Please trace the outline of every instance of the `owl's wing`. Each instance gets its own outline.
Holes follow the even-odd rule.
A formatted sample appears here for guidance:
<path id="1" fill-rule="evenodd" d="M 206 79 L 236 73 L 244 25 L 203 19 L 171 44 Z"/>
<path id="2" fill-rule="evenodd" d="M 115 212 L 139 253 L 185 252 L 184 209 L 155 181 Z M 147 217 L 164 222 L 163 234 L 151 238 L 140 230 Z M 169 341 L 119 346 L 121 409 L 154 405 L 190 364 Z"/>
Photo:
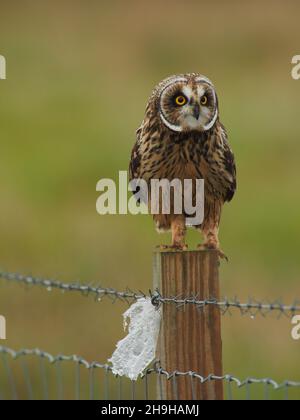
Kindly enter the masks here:
<path id="1" fill-rule="evenodd" d="M 141 137 L 142 127 L 140 127 L 136 132 L 136 141 L 132 150 L 131 158 L 129 166 L 129 177 L 130 181 L 134 179 L 139 177 L 140 169 L 141 156 L 140 151 L 140 141 Z"/>
<path id="2" fill-rule="evenodd" d="M 233 198 L 235 194 L 237 186 L 236 175 L 236 167 L 234 155 L 228 143 L 228 141 L 226 141 L 224 147 L 223 162 L 227 180 L 226 187 L 225 198 L 224 196 L 225 201 L 230 202 Z"/>
<path id="3" fill-rule="evenodd" d="M 144 189 L 143 185 L 139 182 L 141 171 L 141 157 L 142 153 L 141 150 L 141 146 L 142 126 L 136 132 L 136 141 L 132 151 L 131 158 L 129 166 L 129 180 L 131 184 L 132 191 L 139 192 L 139 198 L 135 197 L 138 204 L 142 202 L 147 203 L 148 201 L 148 188 Z M 136 179 L 136 184 L 135 182 Z"/>

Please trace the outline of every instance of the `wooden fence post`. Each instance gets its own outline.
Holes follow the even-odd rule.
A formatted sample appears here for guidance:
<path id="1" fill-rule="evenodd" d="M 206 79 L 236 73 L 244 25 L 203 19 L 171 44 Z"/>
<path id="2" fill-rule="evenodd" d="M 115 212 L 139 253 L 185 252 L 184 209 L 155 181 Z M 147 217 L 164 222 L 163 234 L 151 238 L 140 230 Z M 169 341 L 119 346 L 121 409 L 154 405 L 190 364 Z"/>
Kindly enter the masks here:
<path id="1" fill-rule="evenodd" d="M 221 316 L 219 308 L 213 305 L 209 305 L 199 309 L 193 304 L 188 304 L 180 308 L 173 303 L 166 303 L 162 305 L 163 311 L 162 322 L 158 346 L 157 357 L 160 361 L 162 368 L 169 372 L 178 371 L 184 372 L 193 371 L 205 377 L 211 374 L 222 377 L 222 351 L 221 328 Z M 220 300 L 219 269 L 218 254 L 214 251 L 189 251 L 187 252 L 155 252 L 154 257 L 153 271 L 154 279 L 154 288 L 159 290 L 162 296 L 171 297 L 190 297 L 197 296 L 197 300 L 214 298 Z M 223 381 L 209 381 L 202 385 L 198 379 L 187 376 L 178 376 L 174 379 L 166 380 L 164 376 L 160 375 L 158 386 L 158 393 L 159 399 L 174 400 L 178 399 L 185 400 L 223 400 Z"/>

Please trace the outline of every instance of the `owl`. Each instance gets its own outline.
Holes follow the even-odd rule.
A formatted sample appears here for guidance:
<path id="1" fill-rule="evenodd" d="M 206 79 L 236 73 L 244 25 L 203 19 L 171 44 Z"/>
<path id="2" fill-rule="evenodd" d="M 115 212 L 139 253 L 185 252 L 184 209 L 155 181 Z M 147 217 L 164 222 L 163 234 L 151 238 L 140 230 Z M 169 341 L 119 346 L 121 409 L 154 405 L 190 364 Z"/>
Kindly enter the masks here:
<path id="1" fill-rule="evenodd" d="M 225 202 L 231 202 L 236 190 L 236 168 L 234 156 L 229 144 L 226 130 L 220 121 L 219 114 L 218 97 L 213 84 L 208 78 L 197 73 L 189 73 L 169 77 L 160 82 L 154 90 L 148 102 L 143 122 L 136 132 L 136 142 L 132 151 L 129 171 L 131 179 L 142 179 L 146 181 L 150 190 L 151 179 L 182 179 L 204 179 L 204 218 L 202 224 L 193 226 L 203 234 L 203 241 L 198 248 L 217 250 L 221 258 L 226 258 L 225 254 L 221 251 L 219 241 L 219 228 L 222 208 Z M 172 231 L 172 245 L 161 245 L 162 249 L 181 250 L 187 249 L 185 238 L 187 226 L 185 214 L 176 214 L 170 211 L 170 214 L 155 214 L 153 217 L 159 232 Z"/>

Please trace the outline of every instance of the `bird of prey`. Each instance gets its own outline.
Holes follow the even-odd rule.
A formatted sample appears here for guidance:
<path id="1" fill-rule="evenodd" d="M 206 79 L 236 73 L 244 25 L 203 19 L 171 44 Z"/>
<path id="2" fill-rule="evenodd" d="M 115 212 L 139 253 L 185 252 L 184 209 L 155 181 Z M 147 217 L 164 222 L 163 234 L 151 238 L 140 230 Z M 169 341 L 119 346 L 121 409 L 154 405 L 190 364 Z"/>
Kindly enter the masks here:
<path id="1" fill-rule="evenodd" d="M 188 73 L 169 77 L 160 82 L 154 90 L 148 101 L 143 122 L 136 132 L 136 142 L 133 148 L 131 158 L 129 170 L 131 180 L 139 178 L 145 180 L 150 190 L 151 180 L 172 179 L 204 179 L 204 221 L 199 225 L 194 227 L 203 233 L 204 240 L 199 249 L 216 249 L 220 256 L 226 258 L 220 247 L 218 235 L 222 208 L 225 202 L 231 201 L 236 191 L 236 168 L 234 156 L 229 144 L 226 130 L 220 121 L 219 116 L 218 98 L 213 83 L 206 77 L 197 73 Z M 183 250 L 187 248 L 185 241 L 186 231 L 186 214 L 176 214 L 172 210 L 169 215 L 161 213 L 153 215 L 158 231 L 172 231 L 172 244 L 161 248 L 177 250 Z"/>

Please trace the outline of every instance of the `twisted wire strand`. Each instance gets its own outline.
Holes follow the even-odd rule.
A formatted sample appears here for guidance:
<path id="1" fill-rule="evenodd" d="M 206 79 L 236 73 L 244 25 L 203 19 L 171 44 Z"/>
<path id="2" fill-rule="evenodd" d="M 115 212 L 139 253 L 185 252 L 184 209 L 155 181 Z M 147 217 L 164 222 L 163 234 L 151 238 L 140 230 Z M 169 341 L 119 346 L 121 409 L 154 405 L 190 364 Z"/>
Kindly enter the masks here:
<path id="1" fill-rule="evenodd" d="M 183 372 L 177 371 L 169 372 L 159 366 L 157 362 L 154 362 L 153 367 L 147 369 L 141 377 L 144 378 L 152 374 L 161 375 L 165 376 L 167 380 L 171 380 L 176 377 L 187 376 L 197 379 L 203 384 L 210 381 L 219 381 L 233 383 L 239 388 L 254 384 L 262 384 L 271 386 L 275 390 L 279 390 L 285 388 L 300 388 L 300 382 L 298 382 L 287 380 L 281 383 L 279 383 L 270 378 L 261 378 L 261 379 L 249 377 L 243 380 L 231 375 L 218 376 L 211 374 L 205 377 L 196 372 L 192 371 Z M 16 351 L 4 346 L 0 346 L 0 354 L 9 355 L 13 360 L 28 356 L 34 356 L 46 359 L 48 360 L 50 364 L 54 364 L 58 362 L 72 362 L 83 366 L 87 369 L 94 369 L 96 368 L 103 369 L 107 372 L 111 372 L 113 376 L 118 377 L 112 373 L 112 367 L 107 364 L 103 364 L 95 361 L 91 362 L 86 361 L 85 359 L 76 355 L 70 355 L 70 356 L 59 354 L 61 355 L 54 356 L 47 352 L 37 349 L 23 349 Z"/>
<path id="2" fill-rule="evenodd" d="M 100 301 L 103 296 L 109 297 L 114 301 L 118 299 L 128 301 L 132 300 L 135 301 L 141 298 L 146 298 L 145 294 L 141 292 L 135 293 L 128 288 L 124 291 L 118 291 L 112 288 L 104 288 L 99 285 L 94 285 L 93 283 L 85 284 L 80 283 L 79 281 L 70 283 L 62 282 L 57 280 L 35 277 L 28 275 L 24 275 L 16 273 L 6 272 L 0 271 L 0 279 L 12 282 L 24 284 L 24 285 L 29 287 L 34 286 L 39 286 L 45 288 L 49 291 L 56 289 L 63 291 L 78 292 L 86 296 L 93 294 L 96 300 Z"/>
<path id="3" fill-rule="evenodd" d="M 232 299 L 224 298 L 219 301 L 213 298 L 205 299 L 200 299 L 197 295 L 188 297 L 180 296 L 171 296 L 167 297 L 160 294 L 159 290 L 149 291 L 149 296 L 141 291 L 135 292 L 128 288 L 123 291 L 119 291 L 113 288 L 105 288 L 99 285 L 94 285 L 93 283 L 85 284 L 78 282 L 67 283 L 56 280 L 34 277 L 15 273 L 0 271 L 0 279 L 8 281 L 22 284 L 28 287 L 35 286 L 39 286 L 44 288 L 49 291 L 56 289 L 63 291 L 78 292 L 85 296 L 93 295 L 96 301 L 101 301 L 103 297 L 107 297 L 111 299 L 113 303 L 119 300 L 124 301 L 129 304 L 132 301 L 136 301 L 141 298 L 151 297 L 153 305 L 158 306 L 161 304 L 175 304 L 178 309 L 187 305 L 194 305 L 200 309 L 210 306 L 215 306 L 219 308 L 222 314 L 231 313 L 232 308 L 240 311 L 241 315 L 249 315 L 254 318 L 258 314 L 264 316 L 275 312 L 279 318 L 282 316 L 291 317 L 300 312 L 300 301 L 296 299 L 292 305 L 287 305 L 278 300 L 271 302 L 259 301 L 252 298 L 246 302 L 242 302 L 237 298 Z"/>

